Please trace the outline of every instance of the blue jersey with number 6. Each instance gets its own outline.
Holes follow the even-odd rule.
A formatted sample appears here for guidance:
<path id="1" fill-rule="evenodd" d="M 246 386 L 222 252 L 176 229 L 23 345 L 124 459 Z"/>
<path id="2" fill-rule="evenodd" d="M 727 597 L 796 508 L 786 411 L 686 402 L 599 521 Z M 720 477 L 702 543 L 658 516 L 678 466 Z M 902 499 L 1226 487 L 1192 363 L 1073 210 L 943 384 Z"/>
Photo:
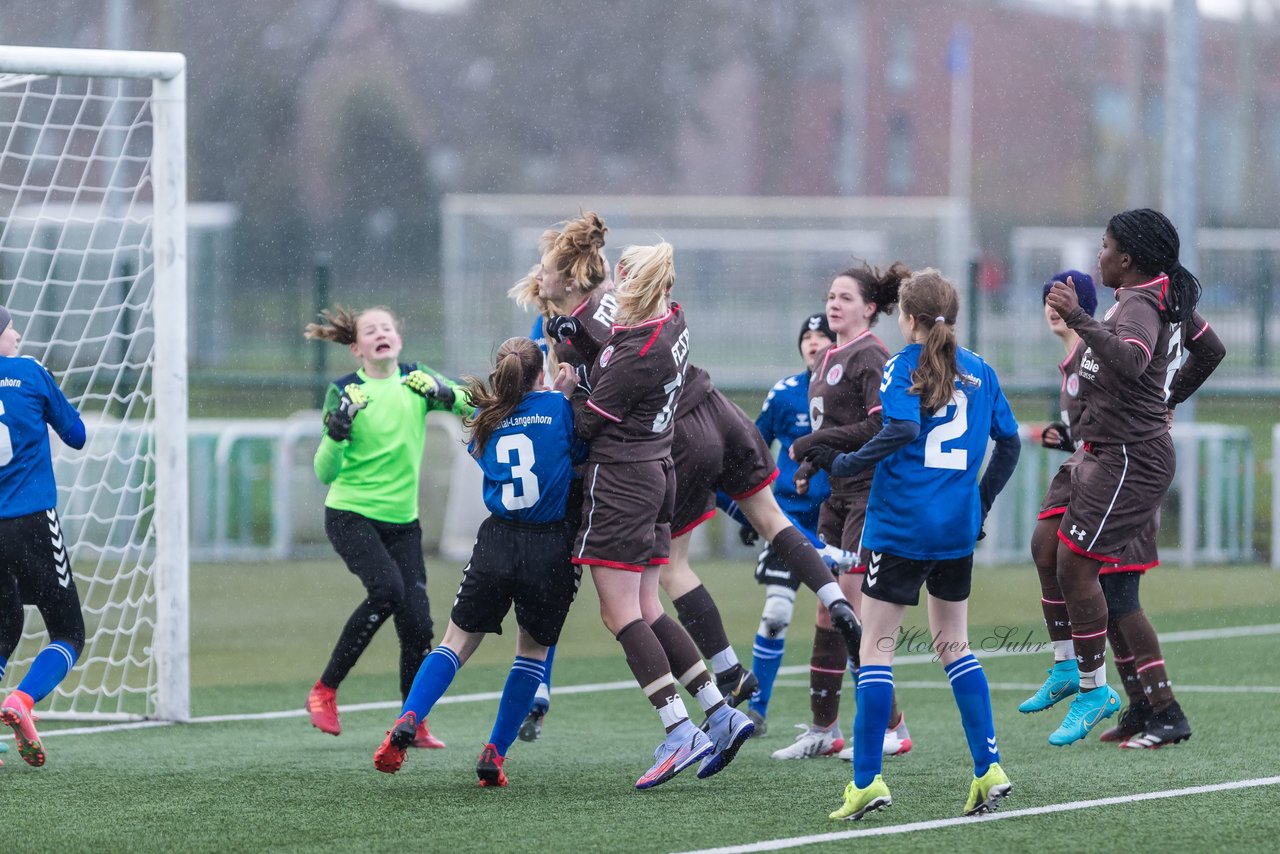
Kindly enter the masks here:
<path id="1" fill-rule="evenodd" d="M 977 355 L 961 347 L 956 357 L 960 373 L 951 402 L 932 412 L 923 412 L 919 395 L 909 392 L 922 348 L 912 343 L 886 362 L 880 388 L 883 421 L 914 421 L 921 426 L 916 439 L 878 463 L 872 483 L 862 544 L 872 551 L 918 560 L 936 560 L 962 557 L 973 553 L 982 519 L 978 482 L 989 439 L 1003 439 L 1016 435 L 1019 428 L 993 370 Z"/>
<path id="2" fill-rule="evenodd" d="M 532 523 L 554 522 L 564 518 L 570 483 L 575 476 L 573 466 L 586 458 L 586 445 L 575 438 L 572 406 L 561 393 L 553 391 L 533 391 L 528 393 L 509 417 L 503 420 L 491 435 L 477 461 L 483 472 L 483 495 L 486 506 L 495 515 L 509 520 Z M 474 451 L 474 441 L 468 449 Z"/>

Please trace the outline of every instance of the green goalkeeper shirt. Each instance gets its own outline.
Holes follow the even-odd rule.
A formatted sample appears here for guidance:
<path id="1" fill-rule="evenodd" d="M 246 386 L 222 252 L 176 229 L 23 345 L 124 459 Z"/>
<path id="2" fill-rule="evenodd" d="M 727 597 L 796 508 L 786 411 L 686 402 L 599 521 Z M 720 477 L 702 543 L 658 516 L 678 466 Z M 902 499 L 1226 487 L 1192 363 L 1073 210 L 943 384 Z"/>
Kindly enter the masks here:
<path id="1" fill-rule="evenodd" d="M 425 415 L 430 410 L 448 410 L 442 403 L 419 396 L 402 383 L 402 377 L 414 369 L 423 370 L 455 390 L 455 402 L 451 411 L 459 415 L 470 414 L 465 388 L 421 364 L 401 364 L 399 372 L 386 379 L 369 378 L 362 369 L 330 384 L 324 406 L 325 418 L 337 408 L 343 387 L 353 382 L 359 384 L 369 399 L 369 404 L 355 415 L 350 439 L 340 443 L 324 434 L 314 460 L 315 472 L 320 481 L 330 486 L 325 507 L 353 512 L 378 521 L 403 524 L 417 520 L 419 484 L 425 437 Z"/>

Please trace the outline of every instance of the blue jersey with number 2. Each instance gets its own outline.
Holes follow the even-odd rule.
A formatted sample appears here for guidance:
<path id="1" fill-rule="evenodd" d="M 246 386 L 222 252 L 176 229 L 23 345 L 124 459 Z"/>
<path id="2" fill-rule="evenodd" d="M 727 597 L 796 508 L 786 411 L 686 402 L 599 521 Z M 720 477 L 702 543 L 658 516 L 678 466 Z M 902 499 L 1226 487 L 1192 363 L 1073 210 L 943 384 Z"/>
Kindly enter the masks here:
<path id="1" fill-rule="evenodd" d="M 571 404 L 561 393 L 553 391 L 533 391 L 528 393 L 510 416 L 502 421 L 489 438 L 482 454 L 477 460 L 483 472 L 483 495 L 486 506 L 494 515 L 514 521 L 533 523 L 553 522 L 564 518 L 570 483 L 574 477 L 573 465 L 586 458 L 586 445 L 574 437 L 574 425 Z"/>
<path id="2" fill-rule="evenodd" d="M 960 372 L 951 403 L 932 412 L 922 412 L 920 396 L 909 391 L 921 351 L 920 344 L 909 345 L 886 362 L 880 388 L 883 421 L 916 421 L 921 427 L 916 439 L 878 463 L 873 477 L 862 543 L 869 550 L 917 560 L 936 560 L 963 557 L 973 552 L 981 524 L 981 504 L 977 482 L 989 440 L 1015 436 L 1019 428 L 993 370 L 978 355 L 960 347 L 956 358 Z"/>

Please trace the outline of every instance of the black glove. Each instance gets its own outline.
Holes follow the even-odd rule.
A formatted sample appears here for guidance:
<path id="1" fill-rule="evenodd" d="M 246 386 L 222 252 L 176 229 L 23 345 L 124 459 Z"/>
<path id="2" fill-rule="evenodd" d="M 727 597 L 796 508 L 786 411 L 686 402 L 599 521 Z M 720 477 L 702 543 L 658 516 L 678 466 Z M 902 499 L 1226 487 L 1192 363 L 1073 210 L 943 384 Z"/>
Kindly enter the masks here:
<path id="1" fill-rule="evenodd" d="M 578 381 L 577 388 L 583 391 L 589 396 L 592 391 L 590 379 L 590 370 L 586 364 L 580 364 L 575 367 L 575 371 Z"/>
<path id="2" fill-rule="evenodd" d="M 744 545 L 750 547 L 755 545 L 759 540 L 759 535 L 752 525 L 745 524 L 740 527 L 739 534 L 739 538 Z"/>
<path id="3" fill-rule="evenodd" d="M 1049 423 L 1042 431 L 1041 436 L 1041 442 L 1044 447 L 1057 449 L 1067 451 L 1074 451 L 1075 449 L 1070 437 L 1068 424 L 1058 421 Z M 1056 430 L 1060 438 L 1058 444 L 1050 444 L 1046 437 L 1050 430 Z"/>
<path id="4" fill-rule="evenodd" d="M 840 452 L 829 446 L 818 444 L 807 450 L 804 457 L 804 460 L 814 466 L 825 471 L 830 472 L 833 462 L 840 454 Z"/>
<path id="5" fill-rule="evenodd" d="M 582 330 L 582 326 L 577 317 L 561 315 L 551 317 L 545 322 L 544 331 L 547 335 L 559 342 L 564 342 L 578 335 Z"/>
<path id="6" fill-rule="evenodd" d="M 341 442 L 348 440 L 351 434 L 354 418 L 357 413 L 368 405 L 369 399 L 358 383 L 350 383 L 342 390 L 337 407 L 326 415 L 325 422 L 326 432 L 334 441 Z"/>

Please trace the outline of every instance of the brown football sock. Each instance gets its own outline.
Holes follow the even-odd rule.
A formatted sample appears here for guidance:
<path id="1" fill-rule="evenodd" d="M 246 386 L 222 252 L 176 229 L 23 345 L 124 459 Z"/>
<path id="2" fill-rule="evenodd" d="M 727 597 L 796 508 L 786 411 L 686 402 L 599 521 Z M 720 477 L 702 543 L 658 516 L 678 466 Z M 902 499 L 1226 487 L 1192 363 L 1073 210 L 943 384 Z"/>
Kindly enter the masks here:
<path id="1" fill-rule="evenodd" d="M 623 648 L 627 662 L 636 680 L 662 718 L 666 732 L 671 732 L 681 721 L 679 711 L 683 709 L 683 704 L 679 697 L 671 668 L 661 645 L 649 625 L 642 620 L 636 620 L 623 628 L 616 637 Z M 687 713 L 682 717 L 687 720 Z"/>
<path id="2" fill-rule="evenodd" d="M 676 610 L 679 621 L 703 658 L 710 660 L 731 646 L 718 608 L 704 585 L 700 585 L 672 602 Z M 675 671 L 680 672 L 678 666 Z"/>
<path id="3" fill-rule="evenodd" d="M 1159 643 L 1157 633 L 1142 609 L 1123 615 L 1117 622 L 1120 630 L 1133 655 L 1135 669 L 1143 690 L 1154 711 L 1162 711 L 1174 702 L 1175 698 Z"/>
<path id="4" fill-rule="evenodd" d="M 816 627 L 810 669 L 810 702 L 814 726 L 827 727 L 837 720 L 838 716 L 841 692 L 846 672 L 848 654 L 840 633 L 832 628 Z"/>
<path id="5" fill-rule="evenodd" d="M 781 563 L 791 571 L 797 580 L 816 593 L 819 589 L 835 580 L 832 572 L 805 535 L 794 526 L 790 526 L 777 534 L 771 542 L 772 550 Z"/>
<path id="6" fill-rule="evenodd" d="M 674 620 L 665 613 L 650 625 L 653 632 L 665 652 L 674 676 L 698 702 L 708 716 L 725 703 L 688 633 Z"/>

